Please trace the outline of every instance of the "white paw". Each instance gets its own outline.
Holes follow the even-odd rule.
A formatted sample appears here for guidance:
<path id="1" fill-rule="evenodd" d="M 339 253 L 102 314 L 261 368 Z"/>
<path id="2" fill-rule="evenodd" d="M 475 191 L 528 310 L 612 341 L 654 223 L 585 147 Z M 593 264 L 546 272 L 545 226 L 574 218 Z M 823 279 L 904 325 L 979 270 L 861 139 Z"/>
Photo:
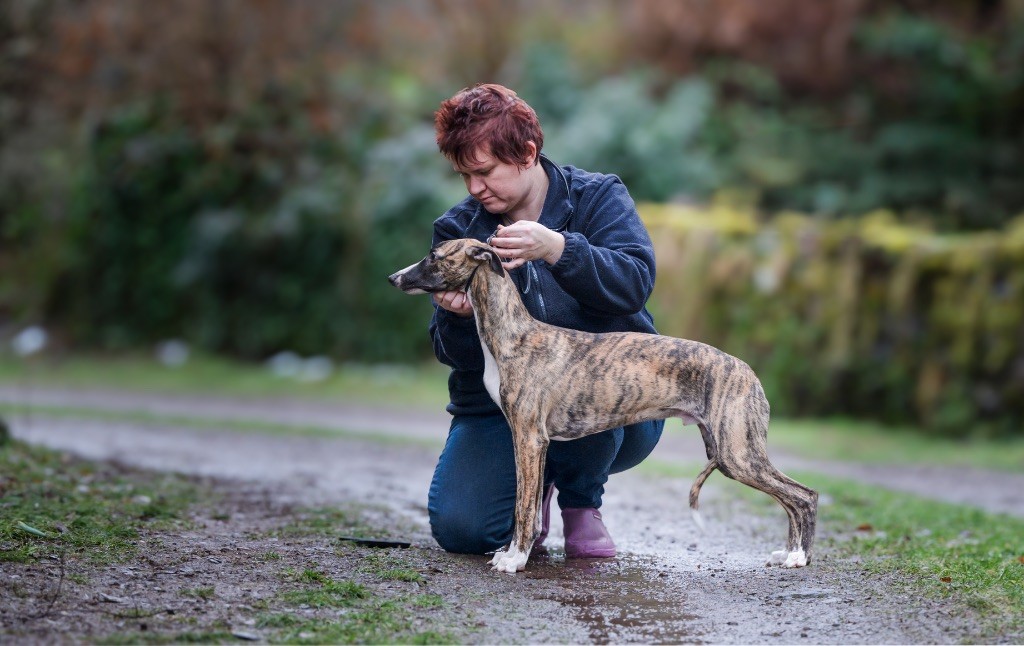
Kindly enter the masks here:
<path id="1" fill-rule="evenodd" d="M 802 550 L 792 552 L 782 551 L 774 551 L 765 565 L 772 566 L 780 566 L 784 568 L 795 568 L 807 566 L 807 560 L 805 552 Z"/>
<path id="2" fill-rule="evenodd" d="M 783 568 L 795 568 L 807 566 L 807 559 L 804 550 L 799 550 L 794 552 L 790 552 L 782 566 Z"/>
<path id="3" fill-rule="evenodd" d="M 493 570 L 510 574 L 514 574 L 519 571 L 524 571 L 528 558 L 528 552 L 510 548 L 509 552 L 499 552 L 495 554 L 495 558 L 491 562 Z"/>

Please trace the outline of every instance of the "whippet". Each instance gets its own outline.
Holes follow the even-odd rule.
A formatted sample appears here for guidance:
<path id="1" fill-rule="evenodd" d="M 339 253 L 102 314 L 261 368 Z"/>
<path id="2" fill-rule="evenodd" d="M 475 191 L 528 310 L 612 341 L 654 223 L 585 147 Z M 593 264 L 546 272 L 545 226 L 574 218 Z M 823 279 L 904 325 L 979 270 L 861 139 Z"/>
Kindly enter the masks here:
<path id="1" fill-rule="evenodd" d="M 797 568 L 809 563 L 815 530 L 818 494 L 775 469 L 766 452 L 769 405 L 758 378 L 746 363 L 704 343 L 652 334 L 624 332 L 595 334 L 548 325 L 531 317 L 495 249 L 477 240 L 461 239 L 439 243 L 425 259 L 388 277 L 391 284 L 410 294 L 463 290 L 469 294 L 485 360 L 484 385 L 507 419 L 513 434 L 517 480 L 514 533 L 509 545 L 496 552 L 490 564 L 498 571 L 513 573 L 524 569 L 539 529 L 546 451 L 550 440 L 571 440 L 608 429 L 650 420 L 677 417 L 700 428 L 708 459 L 689 492 L 689 503 L 697 521 L 699 490 L 713 470 L 770 495 L 786 510 L 789 519 L 788 550 L 774 552 L 767 563 Z"/>

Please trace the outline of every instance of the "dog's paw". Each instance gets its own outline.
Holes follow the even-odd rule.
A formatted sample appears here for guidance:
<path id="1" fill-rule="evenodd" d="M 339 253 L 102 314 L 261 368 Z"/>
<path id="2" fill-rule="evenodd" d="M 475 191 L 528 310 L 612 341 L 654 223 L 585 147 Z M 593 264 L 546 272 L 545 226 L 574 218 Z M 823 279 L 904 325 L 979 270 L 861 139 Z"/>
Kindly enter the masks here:
<path id="1" fill-rule="evenodd" d="M 801 550 L 790 552 L 784 551 L 774 551 L 766 563 L 766 566 L 780 566 L 784 568 L 795 568 L 807 566 L 807 560 L 805 552 Z"/>
<path id="2" fill-rule="evenodd" d="M 802 549 L 794 552 L 789 553 L 785 561 L 781 566 L 785 568 L 795 568 L 807 566 L 807 560 L 805 552 Z"/>
<path id="3" fill-rule="evenodd" d="M 528 559 L 528 553 L 522 551 L 517 550 L 504 553 L 496 554 L 495 558 L 492 562 L 492 570 L 513 574 L 517 572 L 525 570 L 525 566 Z"/>

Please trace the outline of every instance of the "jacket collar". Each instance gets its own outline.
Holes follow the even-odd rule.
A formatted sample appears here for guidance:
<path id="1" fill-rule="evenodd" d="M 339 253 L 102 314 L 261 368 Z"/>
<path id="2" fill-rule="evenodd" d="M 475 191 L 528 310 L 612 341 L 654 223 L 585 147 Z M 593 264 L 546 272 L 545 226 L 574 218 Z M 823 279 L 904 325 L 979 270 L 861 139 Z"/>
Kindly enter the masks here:
<path id="1" fill-rule="evenodd" d="M 570 183 L 571 177 L 568 172 L 553 162 L 541 152 L 540 157 L 542 165 L 548 173 L 549 181 L 548 191 L 539 221 L 543 225 L 555 231 L 563 231 L 566 227 L 573 214 L 574 209 L 570 196 Z"/>

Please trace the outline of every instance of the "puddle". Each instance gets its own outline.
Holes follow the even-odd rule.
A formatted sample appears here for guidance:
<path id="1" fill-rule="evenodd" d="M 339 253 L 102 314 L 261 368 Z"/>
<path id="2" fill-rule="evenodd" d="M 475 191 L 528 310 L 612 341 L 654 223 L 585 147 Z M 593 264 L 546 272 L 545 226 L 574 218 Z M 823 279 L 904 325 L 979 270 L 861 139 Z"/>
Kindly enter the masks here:
<path id="1" fill-rule="evenodd" d="M 696 643 L 692 622 L 698 617 L 687 611 L 687 598 L 671 575 L 662 571 L 650 560 L 629 555 L 607 560 L 565 560 L 559 553 L 550 553 L 534 561 L 528 578 L 556 582 L 560 587 L 559 594 L 547 598 L 572 609 L 576 619 L 586 626 L 592 642 L 600 644 L 631 642 L 654 643 Z"/>

